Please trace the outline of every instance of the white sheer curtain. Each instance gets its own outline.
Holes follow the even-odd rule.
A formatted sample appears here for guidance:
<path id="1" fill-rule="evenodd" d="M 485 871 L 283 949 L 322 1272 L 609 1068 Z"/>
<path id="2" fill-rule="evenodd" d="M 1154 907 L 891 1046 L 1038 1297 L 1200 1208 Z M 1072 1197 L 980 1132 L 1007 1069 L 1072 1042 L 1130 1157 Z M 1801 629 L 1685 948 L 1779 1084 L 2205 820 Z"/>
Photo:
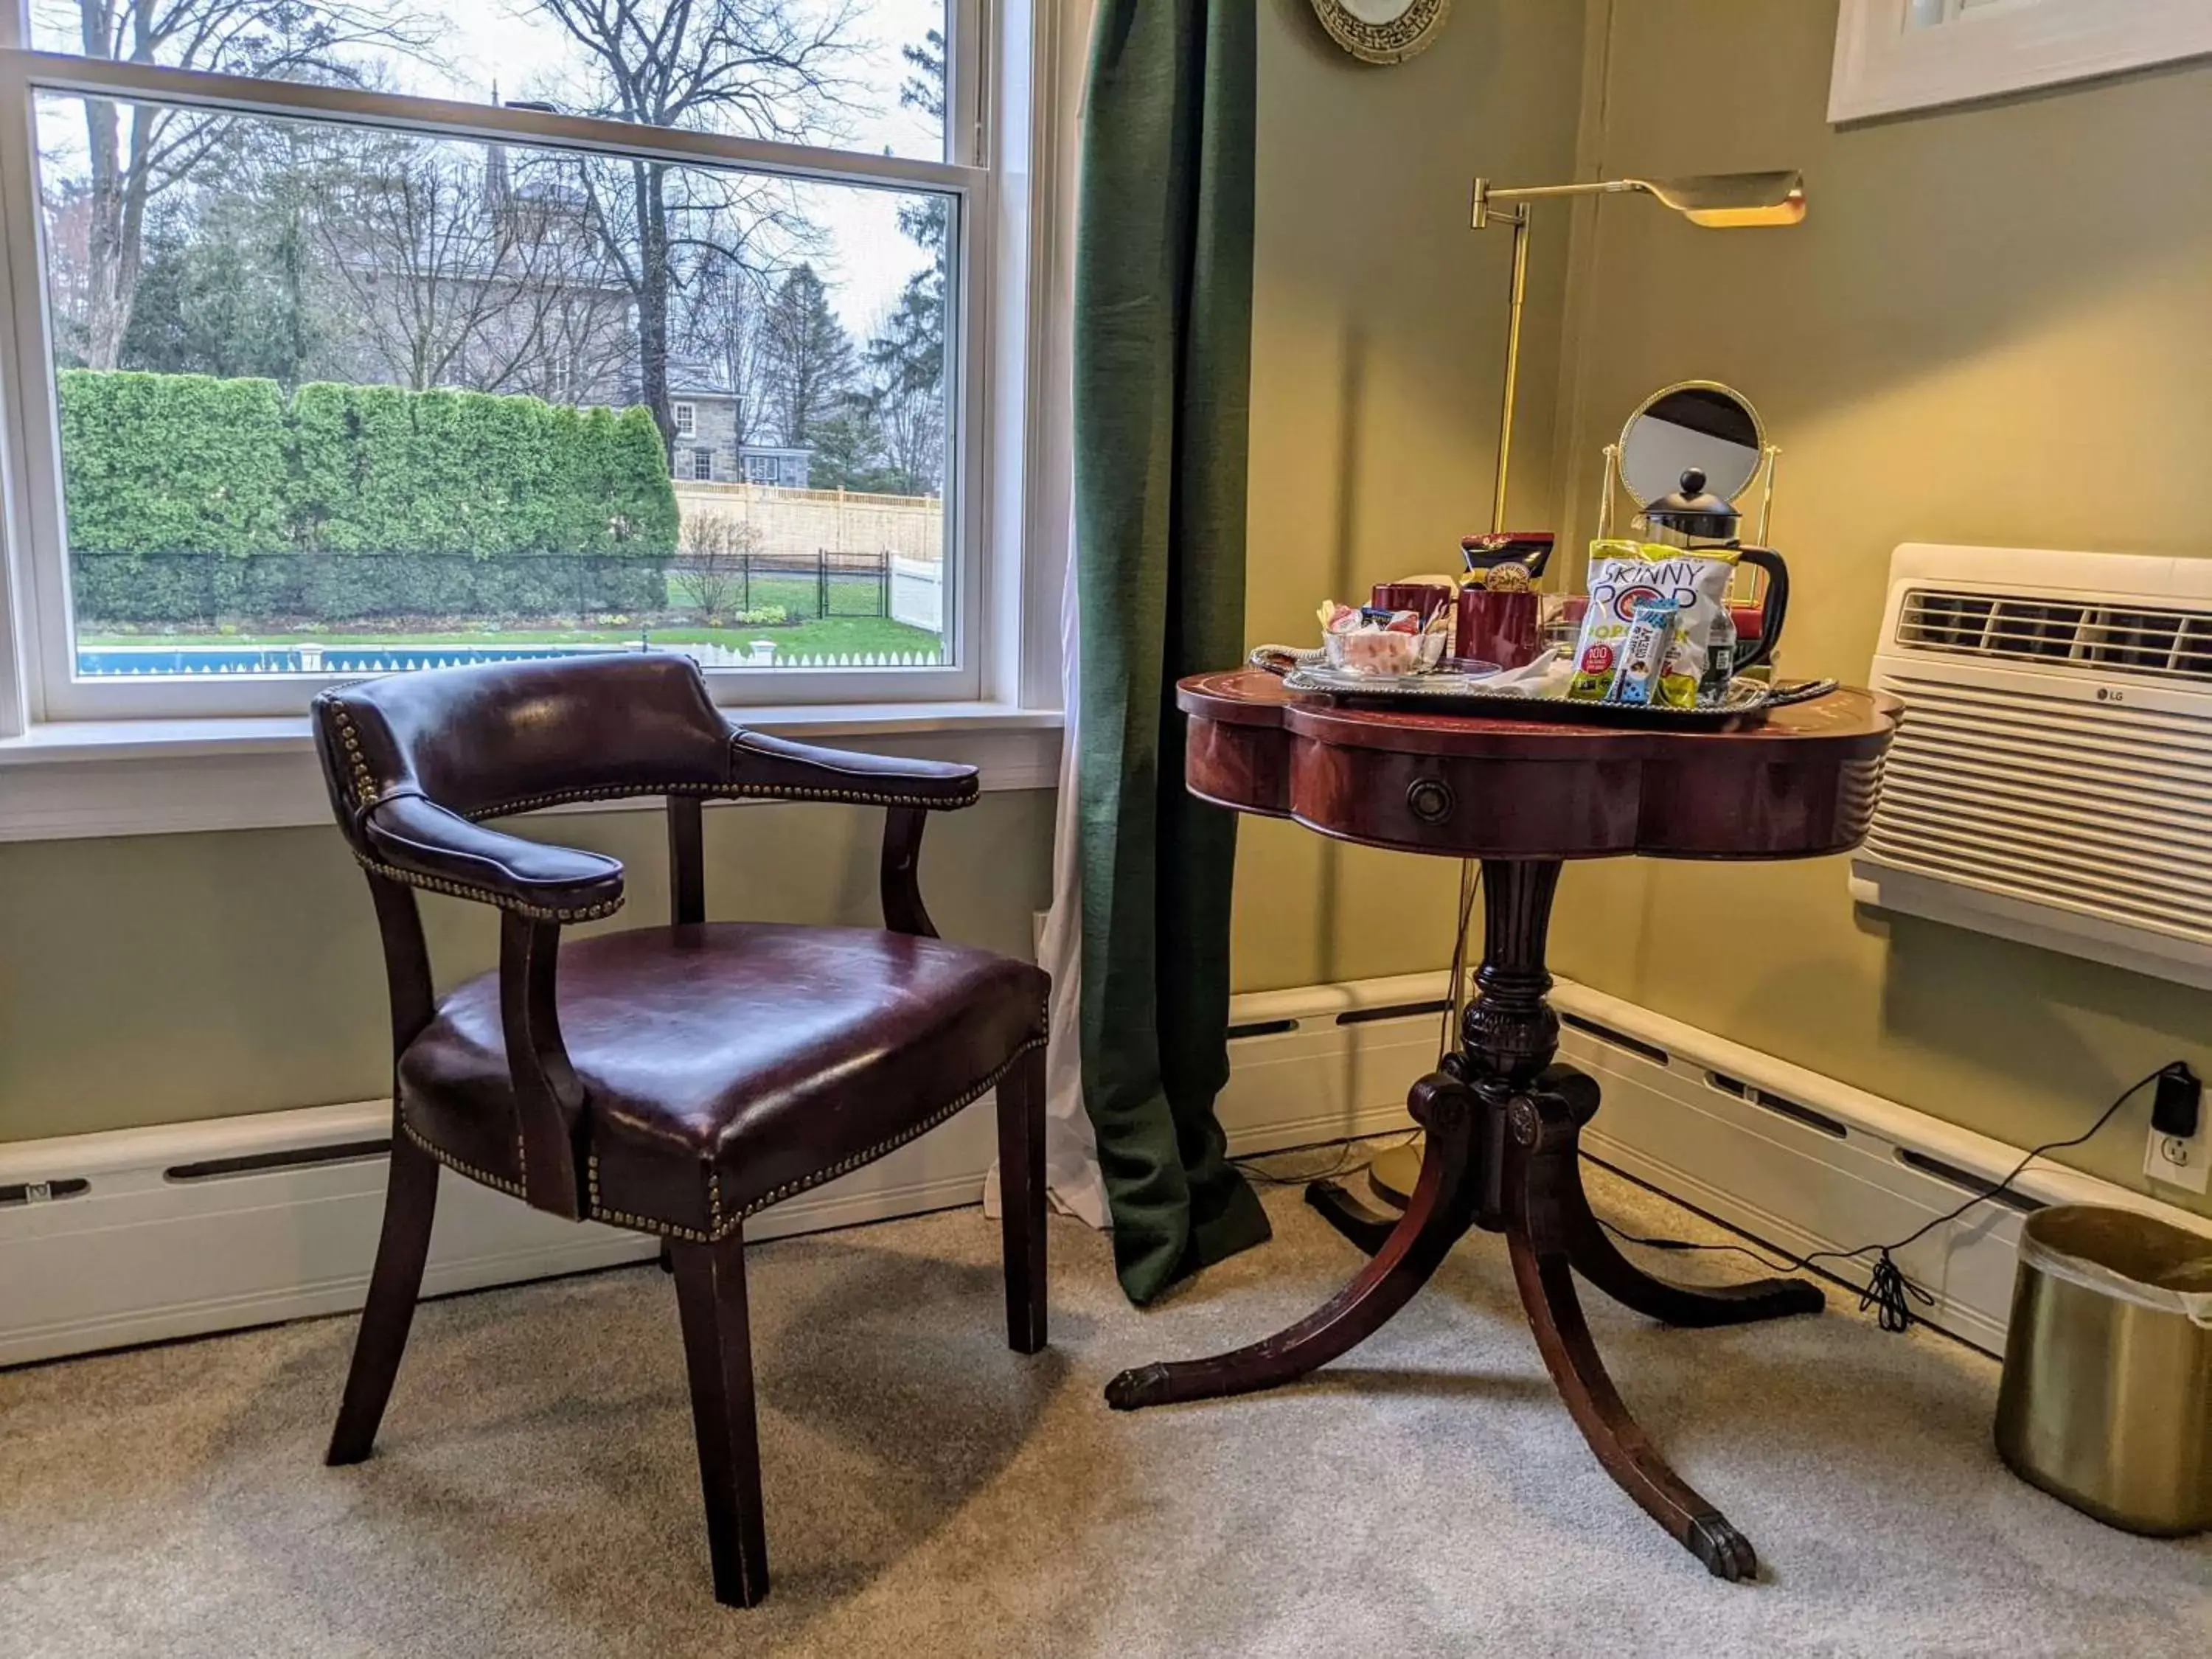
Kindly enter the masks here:
<path id="1" fill-rule="evenodd" d="M 1052 975 L 1051 1033 L 1047 1058 L 1046 1175 L 1054 1207 L 1103 1231 L 1111 1223 L 1082 1088 L 1079 1025 L 1082 939 L 1077 763 L 1080 647 L 1077 593 L 1079 552 L 1071 503 L 1067 532 L 1067 557 L 1061 600 L 1061 704 L 1065 720 L 1057 802 L 1052 904 L 1039 945 L 1039 963 Z M 1066 124 L 1055 152 L 1062 160 L 1055 200 L 1070 214 L 1075 200 L 1074 159 L 1079 153 L 1081 99 L 1092 15 L 1091 0 L 1072 0 L 1060 8 L 1056 66 L 1064 94 L 1055 102 Z M 1054 225 L 1053 241 L 1060 251 L 1049 292 L 1038 296 L 1064 320 L 1073 309 L 1073 224 Z M 999 1210 L 999 1169 L 994 1162 L 986 1182 L 985 1206 L 994 1217 Z M 1065 441 L 1073 426 L 1071 406 L 1054 425 Z M 1056 352 L 1066 352 L 1068 330 L 1059 326 L 1051 332 Z M 1067 398 L 1069 377 L 1064 371 L 1050 378 Z M 1072 454 L 1054 458 L 1063 471 L 1072 466 Z"/>

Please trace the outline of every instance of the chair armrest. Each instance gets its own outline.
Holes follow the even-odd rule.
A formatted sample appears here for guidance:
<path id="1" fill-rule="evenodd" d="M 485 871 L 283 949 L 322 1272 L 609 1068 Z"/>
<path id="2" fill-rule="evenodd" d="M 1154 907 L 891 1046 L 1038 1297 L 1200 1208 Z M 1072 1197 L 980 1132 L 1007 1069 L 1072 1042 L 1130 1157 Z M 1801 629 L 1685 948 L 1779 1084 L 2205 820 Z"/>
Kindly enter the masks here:
<path id="1" fill-rule="evenodd" d="M 816 746 L 754 732 L 734 723 L 731 724 L 732 793 L 738 797 L 799 799 L 933 810 L 955 810 L 974 805 L 979 795 L 978 769 L 969 765 L 878 757 Z"/>
<path id="2" fill-rule="evenodd" d="M 380 872 L 416 886 L 494 905 L 535 921 L 567 923 L 592 920 L 612 914 L 623 902 L 624 871 L 621 862 L 602 855 L 530 841 L 475 823 L 413 792 L 387 795 L 362 811 L 358 830 Z"/>

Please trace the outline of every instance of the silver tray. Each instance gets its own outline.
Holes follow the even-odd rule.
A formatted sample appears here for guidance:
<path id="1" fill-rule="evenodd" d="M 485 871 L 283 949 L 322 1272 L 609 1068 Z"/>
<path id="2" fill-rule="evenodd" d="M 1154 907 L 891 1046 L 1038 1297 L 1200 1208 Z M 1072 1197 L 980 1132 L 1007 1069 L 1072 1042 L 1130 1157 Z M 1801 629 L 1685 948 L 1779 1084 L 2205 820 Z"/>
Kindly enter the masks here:
<path id="1" fill-rule="evenodd" d="M 1282 675 L 1287 690 L 1323 696 L 1346 706 L 1423 707 L 1437 713 L 1461 713 L 1534 721 L 1682 730 L 1711 729 L 1757 721 L 1769 710 L 1820 698 L 1838 690 L 1839 681 L 1831 678 L 1784 685 L 1739 676 L 1722 702 L 1688 709 L 1662 705 L 1636 705 L 1532 697 L 1484 689 L 1498 669 L 1486 674 L 1449 671 L 1391 677 L 1350 675 L 1327 666 L 1322 653 L 1262 646 L 1250 653 L 1250 665 Z"/>

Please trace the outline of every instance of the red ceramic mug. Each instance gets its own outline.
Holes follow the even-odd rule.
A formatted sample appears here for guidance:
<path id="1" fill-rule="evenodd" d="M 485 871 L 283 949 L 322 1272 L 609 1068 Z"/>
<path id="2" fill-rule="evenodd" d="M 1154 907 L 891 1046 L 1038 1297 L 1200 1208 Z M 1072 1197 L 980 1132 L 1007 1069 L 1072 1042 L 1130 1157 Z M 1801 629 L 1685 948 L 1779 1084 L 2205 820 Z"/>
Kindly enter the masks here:
<path id="1" fill-rule="evenodd" d="M 1371 590 L 1370 603 L 1373 608 L 1417 612 L 1425 626 L 1437 611 L 1451 603 L 1453 589 L 1439 584 L 1410 582 L 1377 584 Z"/>
<path id="2" fill-rule="evenodd" d="M 1470 586 L 1460 591 L 1457 605 L 1455 655 L 1462 660 L 1485 661 L 1509 670 L 1534 661 L 1542 652 L 1540 595 L 1533 591 L 1494 591 Z"/>

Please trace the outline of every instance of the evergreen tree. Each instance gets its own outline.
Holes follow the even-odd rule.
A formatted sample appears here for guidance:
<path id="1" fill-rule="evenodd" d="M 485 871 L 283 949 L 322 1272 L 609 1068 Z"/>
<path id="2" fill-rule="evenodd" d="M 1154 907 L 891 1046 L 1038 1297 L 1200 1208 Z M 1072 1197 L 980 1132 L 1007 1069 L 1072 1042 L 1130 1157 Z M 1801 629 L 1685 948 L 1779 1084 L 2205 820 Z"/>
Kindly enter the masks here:
<path id="1" fill-rule="evenodd" d="M 812 452 L 809 477 L 811 488 L 830 489 L 842 489 L 863 493 L 902 493 L 902 483 L 893 470 L 886 465 L 879 434 L 866 406 L 849 401 L 843 410 L 816 423 L 809 441 Z"/>
<path id="2" fill-rule="evenodd" d="M 813 447 L 815 430 L 848 410 L 855 375 L 853 346 L 830 305 L 826 289 L 810 264 L 801 263 L 780 284 L 762 319 L 758 366 L 760 400 L 777 442 L 792 447 Z"/>

